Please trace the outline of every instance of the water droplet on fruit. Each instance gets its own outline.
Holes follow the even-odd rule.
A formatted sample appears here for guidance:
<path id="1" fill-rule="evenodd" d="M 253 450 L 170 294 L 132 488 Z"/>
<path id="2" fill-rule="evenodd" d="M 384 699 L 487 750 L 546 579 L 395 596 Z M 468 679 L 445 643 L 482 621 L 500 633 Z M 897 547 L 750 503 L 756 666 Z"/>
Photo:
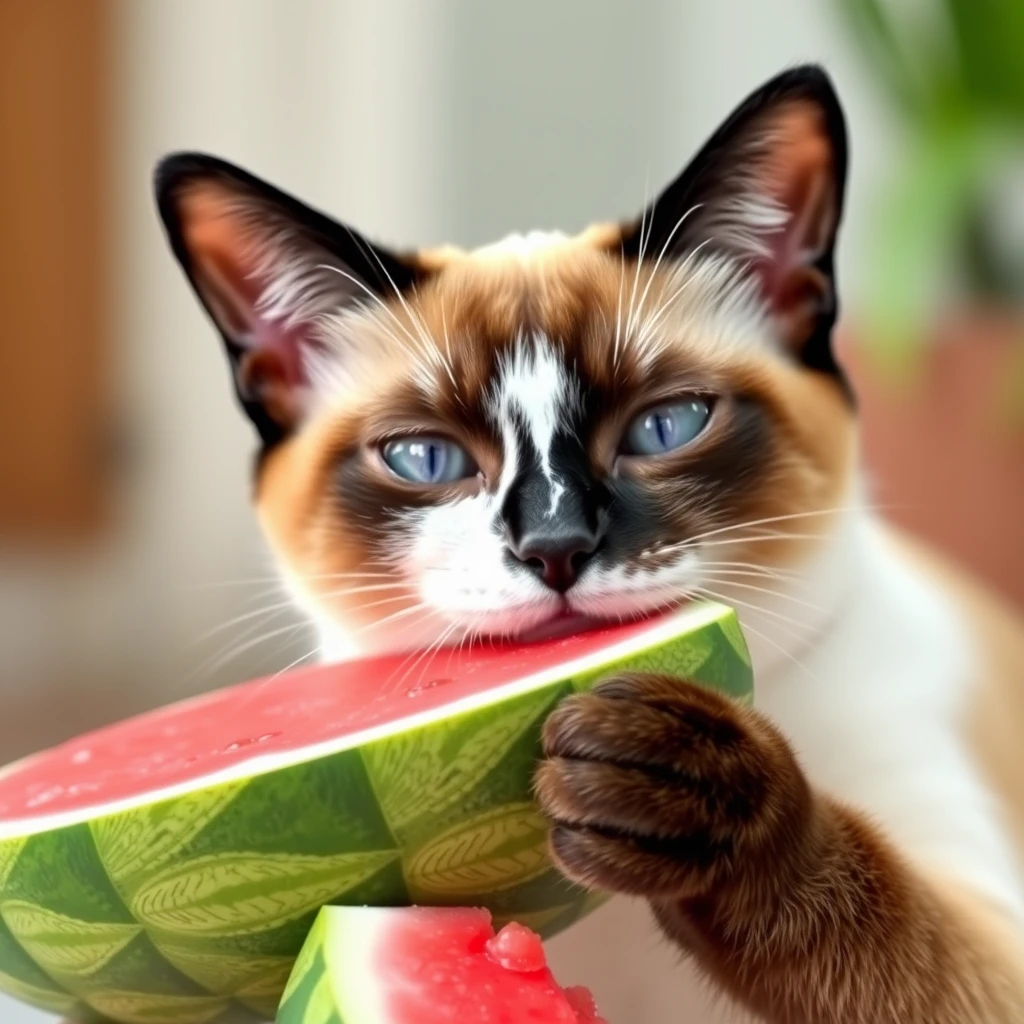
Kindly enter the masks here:
<path id="1" fill-rule="evenodd" d="M 226 746 L 222 752 L 229 753 L 251 746 L 267 742 L 281 735 L 281 732 L 270 732 L 254 738 L 245 738 L 234 741 Z"/>
<path id="2" fill-rule="evenodd" d="M 414 697 L 428 690 L 456 681 L 452 678 L 437 678 L 416 684 L 407 691 L 407 697 Z"/>
<path id="3" fill-rule="evenodd" d="M 531 973 L 543 970 L 547 967 L 541 938 L 523 925 L 513 922 L 504 927 L 486 943 L 486 954 L 490 960 L 507 970 L 519 973 Z"/>
<path id="4" fill-rule="evenodd" d="M 64 787 L 60 786 L 51 786 L 26 802 L 26 806 L 30 808 L 35 808 L 50 802 L 60 796 L 64 794 Z"/>

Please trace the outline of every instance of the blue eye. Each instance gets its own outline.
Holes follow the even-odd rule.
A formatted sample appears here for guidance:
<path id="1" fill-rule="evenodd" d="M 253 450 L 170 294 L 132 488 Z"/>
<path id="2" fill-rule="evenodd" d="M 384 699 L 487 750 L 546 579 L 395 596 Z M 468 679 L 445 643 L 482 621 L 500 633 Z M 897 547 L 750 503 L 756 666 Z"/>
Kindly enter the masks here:
<path id="1" fill-rule="evenodd" d="M 659 405 L 647 410 L 634 419 L 628 428 L 623 443 L 623 449 L 626 454 L 641 455 L 658 455 L 678 449 L 694 440 L 702 431 L 709 420 L 711 409 L 709 402 L 698 396 L 681 401 Z"/>
<path id="2" fill-rule="evenodd" d="M 445 484 L 474 475 L 477 470 L 470 456 L 458 445 L 444 438 L 420 435 L 391 440 L 384 445 L 382 451 L 384 460 L 396 475 L 411 482 L 427 484 Z"/>

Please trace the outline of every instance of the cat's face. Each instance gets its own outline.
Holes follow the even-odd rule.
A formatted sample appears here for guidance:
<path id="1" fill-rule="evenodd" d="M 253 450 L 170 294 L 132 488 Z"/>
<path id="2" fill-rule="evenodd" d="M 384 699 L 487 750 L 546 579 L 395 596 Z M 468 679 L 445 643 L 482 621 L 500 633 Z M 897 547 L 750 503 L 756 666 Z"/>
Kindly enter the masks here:
<path id="1" fill-rule="evenodd" d="M 247 175 L 209 158 L 175 157 L 162 168 L 159 198 L 175 249 L 228 344 L 239 395 L 264 440 L 255 489 L 261 522 L 297 596 L 326 630 L 337 629 L 362 649 L 456 644 L 475 634 L 531 636 L 578 626 L 583 619 L 628 619 L 725 588 L 748 573 L 801 556 L 808 534 L 785 526 L 840 504 L 849 481 L 853 432 L 849 395 L 829 349 L 835 305 L 831 255 L 841 206 L 845 153 L 841 115 L 826 79 L 811 68 L 776 79 L 739 109 L 683 174 L 635 224 L 593 229 L 577 237 L 532 234 L 469 253 L 447 250 L 402 257 L 386 252 Z"/>

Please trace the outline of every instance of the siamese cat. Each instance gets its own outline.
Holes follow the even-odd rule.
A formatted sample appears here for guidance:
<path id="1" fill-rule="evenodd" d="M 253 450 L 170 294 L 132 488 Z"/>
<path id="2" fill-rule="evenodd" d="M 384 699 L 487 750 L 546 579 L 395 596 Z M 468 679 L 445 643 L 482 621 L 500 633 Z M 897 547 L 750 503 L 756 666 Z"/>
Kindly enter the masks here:
<path id="1" fill-rule="evenodd" d="M 323 656 L 460 644 L 486 637 L 537 638 L 715 597 L 737 608 L 753 648 L 757 711 L 673 677 L 622 674 L 558 706 L 546 723 L 536 786 L 556 862 L 571 881 L 620 895 L 550 945 L 560 977 L 591 986 L 613 1024 L 700 1024 L 745 1019 L 786 1024 L 948 1024 L 1024 1022 L 1024 756 L 1024 638 L 1010 614 L 968 582 L 895 538 L 864 501 L 855 397 L 832 348 L 838 304 L 834 258 L 848 159 L 843 112 L 826 73 L 812 65 L 783 72 L 739 105 L 688 166 L 636 220 L 597 225 L 575 236 L 535 232 L 474 250 L 390 251 L 224 161 L 193 153 L 168 157 L 157 171 L 158 204 L 174 253 L 225 343 L 236 395 L 259 435 L 255 508 L 290 592 L 319 628 Z"/>

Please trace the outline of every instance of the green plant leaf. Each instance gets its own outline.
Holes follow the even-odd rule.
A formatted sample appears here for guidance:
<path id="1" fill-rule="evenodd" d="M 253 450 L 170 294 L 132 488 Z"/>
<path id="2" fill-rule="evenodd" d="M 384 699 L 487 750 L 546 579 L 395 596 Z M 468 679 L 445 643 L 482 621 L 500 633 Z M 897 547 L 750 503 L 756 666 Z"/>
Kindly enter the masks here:
<path id="1" fill-rule="evenodd" d="M 135 894 L 131 906 L 137 918 L 149 926 L 169 933 L 228 937 L 268 930 L 306 914 L 369 878 L 397 857 L 396 851 L 374 851 L 321 857 L 303 855 L 226 853 L 211 855 L 175 865 L 143 884 Z"/>
<path id="2" fill-rule="evenodd" d="M 142 930 L 136 925 L 82 921 L 23 901 L 9 901 L 0 905 L 0 915 L 12 933 L 37 964 L 51 975 L 87 976 L 99 970 L 132 941 Z"/>
<path id="3" fill-rule="evenodd" d="M 859 38 L 868 55 L 875 75 L 881 78 L 890 95 L 899 103 L 905 113 L 916 118 L 922 116 L 930 102 L 927 86 L 913 71 L 907 44 L 891 21 L 880 0 L 838 0 L 838 9 L 850 31 Z"/>
<path id="4" fill-rule="evenodd" d="M 979 155 L 976 136 L 969 125 L 941 126 L 922 139 L 915 153 L 906 160 L 900 179 L 892 184 L 878 222 L 884 226 L 869 262 L 867 310 L 867 350 L 882 370 L 905 372 L 912 367 L 927 325 L 928 312 L 939 291 L 950 253 L 954 251 L 968 199 L 976 182 Z"/>
<path id="5" fill-rule="evenodd" d="M 228 999 L 217 997 L 193 996 L 174 996 L 143 993 L 110 991 L 89 996 L 87 1001 L 89 1005 L 112 1020 L 129 1024 L 207 1024 L 228 1008 L 230 1004 Z"/>
<path id="6" fill-rule="evenodd" d="M 410 892 L 417 901 L 428 902 L 464 898 L 471 901 L 517 885 L 543 873 L 550 865 L 546 849 L 547 823 L 532 803 L 521 803 L 490 810 L 449 830 L 421 848 L 411 857 L 406 867 L 406 877 Z"/>
<path id="7" fill-rule="evenodd" d="M 975 105 L 985 111 L 1018 119 L 1024 118 L 1024 4 L 1017 0 L 944 0 L 957 60 L 967 93 Z"/>

